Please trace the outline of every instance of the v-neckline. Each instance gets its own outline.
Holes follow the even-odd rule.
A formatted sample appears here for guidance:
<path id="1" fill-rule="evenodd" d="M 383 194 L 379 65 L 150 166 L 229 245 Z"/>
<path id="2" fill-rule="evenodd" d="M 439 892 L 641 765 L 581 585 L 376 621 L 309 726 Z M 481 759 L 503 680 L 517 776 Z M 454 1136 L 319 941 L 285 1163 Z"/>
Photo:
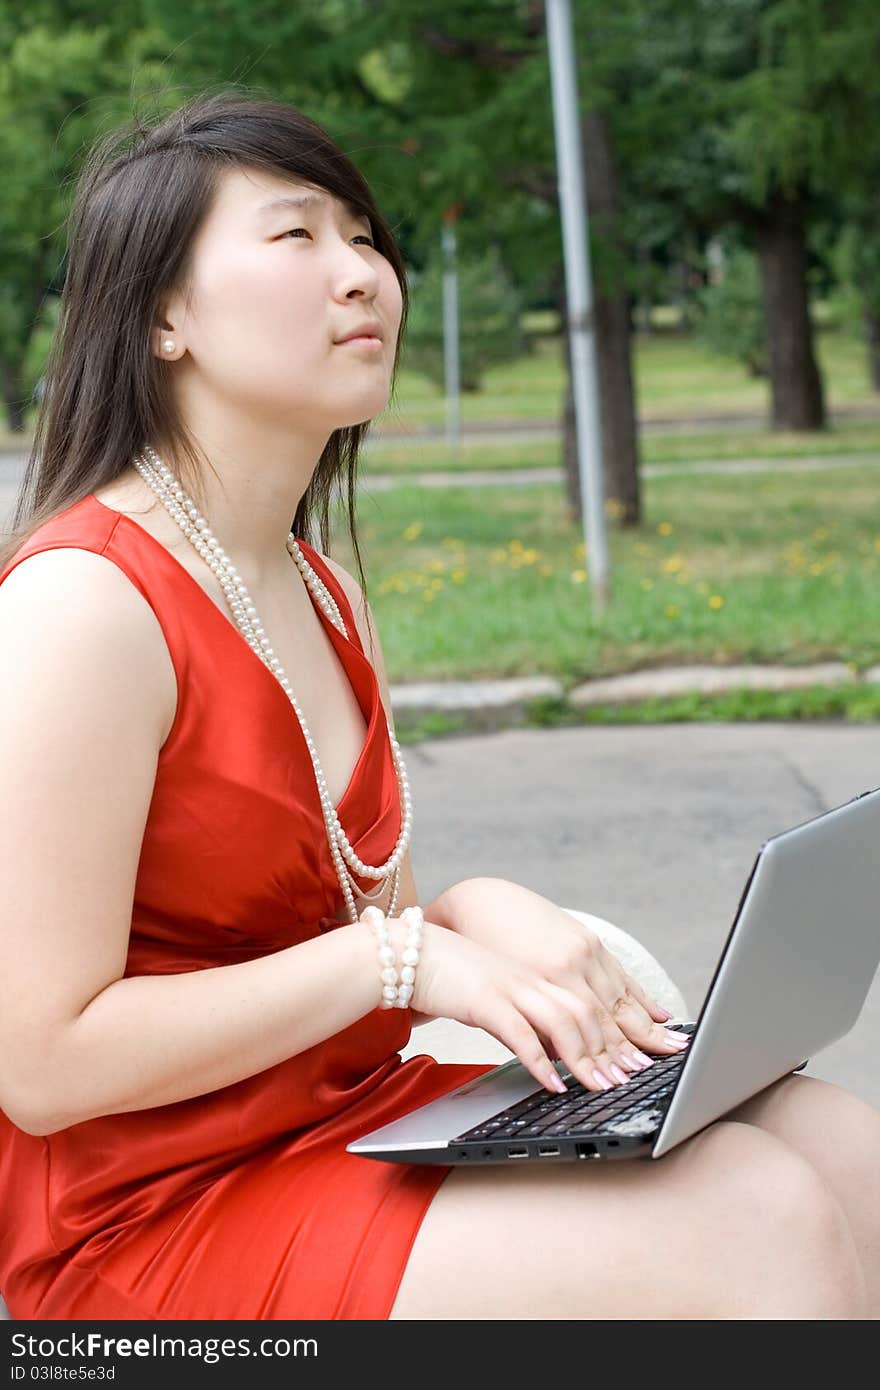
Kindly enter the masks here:
<path id="1" fill-rule="evenodd" d="M 232 618 L 224 613 L 193 575 L 171 551 L 148 530 L 127 514 L 105 504 L 92 492 L 86 496 L 102 510 L 130 524 L 139 534 L 144 536 L 198 592 L 239 646 L 271 682 L 289 711 L 299 735 L 303 750 L 311 767 L 311 757 L 299 719 L 284 689 L 277 678 L 252 648 Z M 314 598 L 308 586 L 304 585 L 314 608 L 337 653 L 346 649 L 366 664 L 372 677 L 370 684 L 371 702 L 369 711 L 365 710 L 357 690 L 351 680 L 344 660 L 340 655 L 340 660 L 361 713 L 367 725 L 365 739 L 346 786 L 333 810 L 338 813 L 351 793 L 372 741 L 380 701 L 377 681 L 372 666 L 349 638 L 345 638 Z M 318 554 L 306 542 L 299 540 L 300 546 L 310 550 L 315 559 Z M 320 807 L 320 799 L 317 783 L 313 780 L 315 796 Z"/>

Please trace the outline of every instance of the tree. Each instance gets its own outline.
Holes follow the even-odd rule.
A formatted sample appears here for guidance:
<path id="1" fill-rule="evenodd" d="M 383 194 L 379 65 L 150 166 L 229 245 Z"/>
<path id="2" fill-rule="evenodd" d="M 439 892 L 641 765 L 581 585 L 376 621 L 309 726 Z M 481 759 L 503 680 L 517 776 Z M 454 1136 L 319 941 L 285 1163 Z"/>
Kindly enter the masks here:
<path id="1" fill-rule="evenodd" d="M 0 161 L 5 172 L 0 212 L 0 385 L 10 430 L 22 432 L 37 383 L 35 355 L 28 350 L 36 335 L 44 335 L 55 314 L 52 302 L 63 284 L 64 228 L 73 179 L 84 152 L 97 135 L 126 117 L 132 82 L 154 83 L 165 44 L 156 31 L 128 27 L 139 17 L 139 4 L 118 4 L 103 25 L 94 25 L 94 6 L 58 0 L 40 0 L 26 9 L 6 3 L 0 5 L 0 29 L 5 57 L 0 64 Z"/>
<path id="2" fill-rule="evenodd" d="M 651 7 L 652 22 L 640 55 L 640 96 L 635 129 L 642 178 L 649 176 L 655 191 L 678 201 L 690 224 L 706 234 L 733 222 L 745 230 L 759 257 L 771 395 L 771 422 L 775 428 L 812 429 L 824 424 L 824 399 L 813 347 L 808 298 L 807 228 L 822 197 L 830 191 L 866 187 L 865 153 L 880 131 L 880 100 L 875 75 L 880 65 L 880 32 L 873 0 L 725 0 L 655 0 Z"/>

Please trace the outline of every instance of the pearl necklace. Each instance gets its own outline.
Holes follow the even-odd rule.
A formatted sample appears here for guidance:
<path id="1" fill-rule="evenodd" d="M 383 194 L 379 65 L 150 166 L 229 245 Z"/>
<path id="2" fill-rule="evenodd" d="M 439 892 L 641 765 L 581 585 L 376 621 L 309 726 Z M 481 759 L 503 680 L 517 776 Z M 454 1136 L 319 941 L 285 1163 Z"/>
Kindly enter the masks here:
<path id="1" fill-rule="evenodd" d="M 179 482 L 148 444 L 142 454 L 133 456 L 133 464 L 219 580 L 235 622 L 250 647 L 277 678 L 295 709 L 313 765 L 331 854 L 352 924 L 359 920 L 352 888 L 367 901 L 380 897 L 389 878 L 393 878 L 393 889 L 386 915 L 392 916 L 397 902 L 401 863 L 411 840 L 412 808 L 407 772 L 398 743 L 386 715 L 388 734 L 402 801 L 402 830 L 390 858 L 381 866 L 366 865 L 354 852 L 333 806 L 313 740 L 283 668 L 267 638 L 242 577 Z M 346 640 L 349 634 L 336 602 L 313 567 L 308 563 L 291 531 L 285 544 L 311 594 Z M 377 888 L 367 893 L 356 884 L 351 869 L 361 876 L 381 880 Z"/>

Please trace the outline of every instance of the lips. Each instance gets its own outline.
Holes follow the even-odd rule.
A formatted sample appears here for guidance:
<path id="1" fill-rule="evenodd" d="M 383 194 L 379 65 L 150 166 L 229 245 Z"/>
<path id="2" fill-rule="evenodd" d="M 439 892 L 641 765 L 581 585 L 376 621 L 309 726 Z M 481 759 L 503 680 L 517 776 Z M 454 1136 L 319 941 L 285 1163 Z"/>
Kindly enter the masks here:
<path id="1" fill-rule="evenodd" d="M 340 343 L 351 341 L 355 339 L 361 339 L 372 340 L 377 339 L 381 342 L 384 336 L 381 325 L 376 321 L 368 321 L 356 327 L 343 337 L 336 341 Z"/>

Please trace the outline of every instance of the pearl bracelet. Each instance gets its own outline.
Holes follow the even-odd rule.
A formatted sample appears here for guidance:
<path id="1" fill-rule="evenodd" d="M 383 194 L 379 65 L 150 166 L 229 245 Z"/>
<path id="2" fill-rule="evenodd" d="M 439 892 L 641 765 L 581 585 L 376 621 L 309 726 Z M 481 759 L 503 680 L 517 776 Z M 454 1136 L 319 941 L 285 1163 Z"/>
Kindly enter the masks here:
<path id="1" fill-rule="evenodd" d="M 385 913 L 376 906 L 367 906 L 360 915 L 360 920 L 371 926 L 377 939 L 382 985 L 382 994 L 379 1004 L 381 1008 L 408 1007 L 414 988 L 415 971 L 419 960 L 424 920 L 422 909 L 418 905 L 405 908 L 400 915 L 400 920 L 407 922 L 408 930 L 401 958 L 403 962 L 399 982 L 395 962 L 395 956 Z"/>

